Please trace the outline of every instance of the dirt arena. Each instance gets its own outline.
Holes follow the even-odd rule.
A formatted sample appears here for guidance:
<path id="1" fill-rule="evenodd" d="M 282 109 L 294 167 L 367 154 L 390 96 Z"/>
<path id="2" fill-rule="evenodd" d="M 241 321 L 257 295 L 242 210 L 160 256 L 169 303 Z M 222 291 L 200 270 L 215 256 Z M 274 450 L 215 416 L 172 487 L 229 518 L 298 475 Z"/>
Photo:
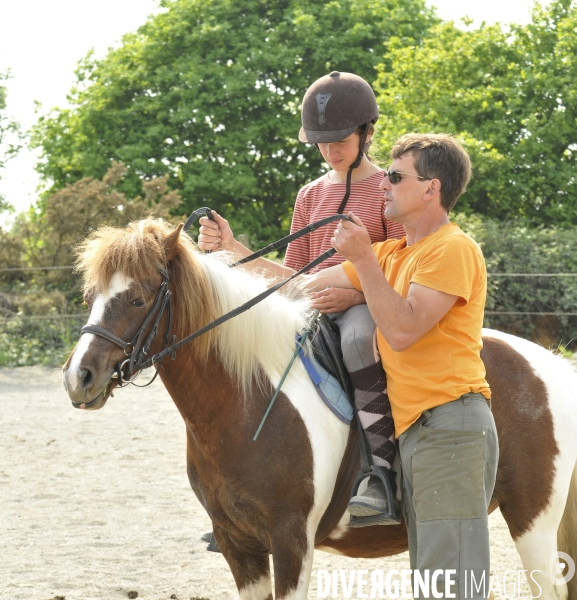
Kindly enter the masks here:
<path id="1" fill-rule="evenodd" d="M 222 555 L 207 552 L 198 537 L 210 528 L 210 521 L 188 485 L 185 467 L 185 434 L 182 419 L 160 382 L 142 390 L 132 387 L 119 390 L 101 411 L 85 412 L 73 409 L 59 382 L 60 372 L 36 366 L 14 369 L 0 369 L 0 600 L 77 600 L 139 598 L 150 600 L 222 600 L 237 597 L 235 585 Z M 506 569 L 523 569 L 500 513 L 491 515 L 492 565 L 503 594 L 495 593 L 495 598 L 504 597 L 503 580 Z M 408 554 L 380 560 L 357 560 L 316 552 L 309 598 L 316 598 L 317 569 L 384 569 L 409 569 Z M 526 585 L 515 596 L 531 596 Z M 512 583 L 508 583 L 507 595 L 513 594 Z M 358 598 L 356 584 L 351 597 Z M 509 582 L 518 577 L 510 573 Z"/>

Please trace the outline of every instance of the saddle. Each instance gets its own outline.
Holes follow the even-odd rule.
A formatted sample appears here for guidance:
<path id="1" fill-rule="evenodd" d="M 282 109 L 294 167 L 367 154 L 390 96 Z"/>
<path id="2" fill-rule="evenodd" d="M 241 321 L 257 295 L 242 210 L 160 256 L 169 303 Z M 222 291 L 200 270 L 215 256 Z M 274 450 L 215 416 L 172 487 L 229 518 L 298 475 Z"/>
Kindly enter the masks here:
<path id="1" fill-rule="evenodd" d="M 344 364 L 341 352 L 338 326 L 327 316 L 321 315 L 313 320 L 309 325 L 307 334 L 304 339 L 301 335 L 296 335 L 296 346 L 300 359 L 316 389 L 318 394 L 328 408 L 345 424 L 350 425 L 354 417 L 354 409 L 352 405 L 352 386 L 349 375 Z"/>
<path id="2" fill-rule="evenodd" d="M 351 380 L 347 370 L 344 364 L 341 348 L 339 328 L 335 322 L 325 314 L 320 314 L 315 323 L 316 328 L 311 337 L 311 343 L 314 357 L 327 372 L 337 379 L 341 387 L 346 393 L 349 399 L 353 399 L 353 388 Z"/>

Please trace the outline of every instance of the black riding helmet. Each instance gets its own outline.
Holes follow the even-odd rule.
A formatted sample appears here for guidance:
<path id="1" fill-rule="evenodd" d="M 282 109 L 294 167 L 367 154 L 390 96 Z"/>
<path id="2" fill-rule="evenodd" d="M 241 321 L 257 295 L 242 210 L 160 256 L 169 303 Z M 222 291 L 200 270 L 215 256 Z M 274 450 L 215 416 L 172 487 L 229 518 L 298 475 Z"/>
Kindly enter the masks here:
<path id="1" fill-rule="evenodd" d="M 370 122 L 375 123 L 379 115 L 378 107 L 374 93 L 370 85 L 359 76 L 349 73 L 334 71 L 314 82 L 307 90 L 303 99 L 301 115 L 302 119 L 302 126 L 299 133 L 299 141 L 313 144 L 337 142 L 343 140 L 353 133 L 361 126 L 365 125 L 359 146 L 359 154 L 347 173 L 346 192 L 338 212 L 343 212 L 350 193 L 352 170 L 360 165 L 363 155 Z"/>

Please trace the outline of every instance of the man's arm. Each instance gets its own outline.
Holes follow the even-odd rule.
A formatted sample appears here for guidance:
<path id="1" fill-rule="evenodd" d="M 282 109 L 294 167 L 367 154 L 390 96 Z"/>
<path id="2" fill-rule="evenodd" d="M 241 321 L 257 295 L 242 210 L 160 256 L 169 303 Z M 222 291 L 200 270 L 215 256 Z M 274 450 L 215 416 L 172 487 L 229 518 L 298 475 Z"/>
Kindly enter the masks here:
<path id="1" fill-rule="evenodd" d="M 354 289 L 341 264 L 321 270 L 313 275 L 303 277 L 306 288 L 314 292 L 320 292 L 329 288 L 343 288 L 351 290 Z"/>
<path id="2" fill-rule="evenodd" d="M 410 285 L 407 299 L 400 296 L 388 283 L 372 250 L 368 233 L 358 218 L 351 214 L 355 222 L 341 221 L 332 241 L 335 248 L 353 264 L 359 277 L 368 307 L 379 330 L 394 351 L 400 352 L 409 348 L 423 336 L 444 317 L 457 300 L 458 296 L 448 294 L 414 283 Z"/>
<path id="3" fill-rule="evenodd" d="M 419 340 L 435 325 L 444 317 L 457 300 L 457 296 L 451 295 L 414 283 L 410 285 L 407 298 L 403 298 L 389 285 L 382 272 L 379 264 L 375 257 L 374 263 L 367 261 L 361 261 L 354 263 L 362 285 L 368 307 L 379 330 L 394 351 L 399 352 L 406 350 Z"/>

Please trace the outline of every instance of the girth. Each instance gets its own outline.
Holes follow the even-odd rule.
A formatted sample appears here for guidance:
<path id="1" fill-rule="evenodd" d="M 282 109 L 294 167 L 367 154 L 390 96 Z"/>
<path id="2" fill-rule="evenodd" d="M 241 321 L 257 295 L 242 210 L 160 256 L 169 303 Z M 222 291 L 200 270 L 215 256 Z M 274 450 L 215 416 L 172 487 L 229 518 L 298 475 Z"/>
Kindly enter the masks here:
<path id="1" fill-rule="evenodd" d="M 344 514 L 350 498 L 350 492 L 360 469 L 361 461 L 358 440 L 358 426 L 357 419 L 353 419 L 349 431 L 347 443 L 337 476 L 331 500 L 319 523 L 315 537 L 315 544 L 319 544 L 331 534 Z M 347 394 L 354 408 L 354 392 L 350 377 L 343 361 L 340 339 L 340 334 L 337 324 L 327 315 L 320 315 L 316 322 L 318 326 L 311 339 L 311 343 L 315 359 L 330 373 L 337 379 Z"/>

